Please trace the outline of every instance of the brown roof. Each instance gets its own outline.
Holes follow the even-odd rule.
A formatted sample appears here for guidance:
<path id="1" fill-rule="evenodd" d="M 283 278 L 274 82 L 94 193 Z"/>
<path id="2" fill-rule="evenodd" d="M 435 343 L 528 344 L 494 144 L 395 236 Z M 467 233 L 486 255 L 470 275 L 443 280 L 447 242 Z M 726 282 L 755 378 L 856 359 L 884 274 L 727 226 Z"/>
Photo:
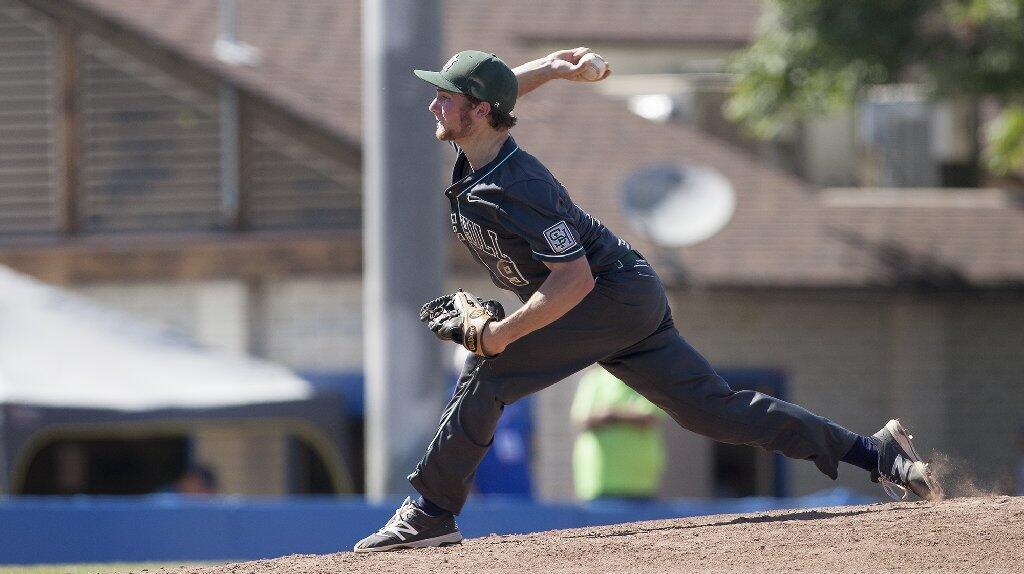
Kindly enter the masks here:
<path id="1" fill-rule="evenodd" d="M 253 68 L 226 66 L 214 58 L 212 47 L 218 31 L 218 0 L 74 0 L 79 5 L 90 9 L 106 18 L 136 30 L 225 75 L 242 85 L 266 94 L 298 115 L 308 115 L 357 142 L 360 138 L 361 63 L 360 54 L 361 2 L 354 0 L 304 0 L 300 2 L 249 0 L 237 3 L 237 38 L 260 49 L 261 63 Z M 472 46 L 491 50 L 512 61 L 540 56 L 526 46 L 529 40 L 566 38 L 566 22 L 572 22 L 572 40 L 592 42 L 642 40 L 693 43 L 742 43 L 750 39 L 762 4 L 756 0 L 639 0 L 628 2 L 597 0 L 558 2 L 477 0 L 471 10 L 451 10 L 447 35 L 450 53 Z M 614 32 L 607 22 L 615 22 Z"/>
<path id="2" fill-rule="evenodd" d="M 323 126 L 351 142 L 360 142 L 361 61 L 360 56 L 360 2 L 353 0 L 303 0 L 299 2 L 284 2 L 272 0 L 247 0 L 237 3 L 237 39 L 259 48 L 260 62 L 254 67 L 224 65 L 214 55 L 213 47 L 219 31 L 219 0 L 75 0 L 76 4 L 142 35 L 229 79 L 243 89 L 266 96 L 279 106 L 299 117 Z"/>
<path id="3" fill-rule="evenodd" d="M 517 108 L 521 123 L 513 131 L 520 145 L 543 160 L 567 187 L 578 203 L 642 249 L 665 270 L 684 269 L 690 282 L 724 286 L 829 287 L 898 286 L 921 287 L 1004 286 L 1024 284 L 1024 212 L 1012 201 L 1001 203 L 966 197 L 958 203 L 844 201 L 812 189 L 801 181 L 771 169 L 737 149 L 684 126 L 654 124 L 629 113 L 622 104 L 602 96 L 592 86 L 553 84 L 524 99 Z M 238 3 L 239 39 L 260 48 L 262 62 L 253 68 L 224 66 L 213 57 L 212 46 L 217 30 L 217 0 L 74 0 L 76 4 L 161 44 L 293 113 L 352 143 L 360 141 L 360 9 L 357 0 L 305 0 L 298 2 L 247 0 Z M 670 42 L 740 42 L 750 38 L 761 6 L 757 1 L 689 0 L 522 2 L 475 1 L 468 10 L 450 0 L 447 21 L 448 54 L 467 47 L 494 51 L 512 64 L 541 56 L 530 44 L 539 39 L 587 42 L 600 51 L 600 42 L 644 38 Z M 737 191 L 737 209 L 730 223 L 717 235 L 695 246 L 672 251 L 658 250 L 639 239 L 622 212 L 618 191 L 623 180 L 636 168 L 666 160 L 711 165 L 727 176 Z"/>
<path id="4" fill-rule="evenodd" d="M 618 42 L 704 44 L 745 44 L 752 38 L 762 11 L 763 2 L 756 0 L 564 0 L 556 2 L 532 1 L 513 2 L 517 28 L 509 33 L 515 37 L 537 39 L 581 39 L 591 42 Z"/>

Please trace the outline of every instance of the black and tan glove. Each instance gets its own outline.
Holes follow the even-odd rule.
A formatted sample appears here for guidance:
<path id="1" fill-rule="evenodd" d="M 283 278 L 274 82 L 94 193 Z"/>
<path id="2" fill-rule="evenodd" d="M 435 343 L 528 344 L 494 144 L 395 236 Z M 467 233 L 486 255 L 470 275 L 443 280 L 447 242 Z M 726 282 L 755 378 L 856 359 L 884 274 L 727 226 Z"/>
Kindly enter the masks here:
<path id="1" fill-rule="evenodd" d="M 488 322 L 502 320 L 505 316 L 503 308 L 499 302 L 492 300 L 484 300 L 460 289 L 459 291 L 435 299 L 422 306 L 419 317 L 438 338 L 459 344 L 478 356 L 487 357 L 495 355 L 486 355 L 483 351 L 482 337 Z"/>

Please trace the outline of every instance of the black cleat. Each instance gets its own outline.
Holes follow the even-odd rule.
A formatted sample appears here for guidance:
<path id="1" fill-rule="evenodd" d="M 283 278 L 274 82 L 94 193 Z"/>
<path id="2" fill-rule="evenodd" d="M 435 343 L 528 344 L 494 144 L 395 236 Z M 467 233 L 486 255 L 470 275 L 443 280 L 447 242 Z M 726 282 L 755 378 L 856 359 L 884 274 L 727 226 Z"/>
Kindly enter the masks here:
<path id="1" fill-rule="evenodd" d="M 878 467 L 871 474 L 871 481 L 880 483 L 884 491 L 894 500 L 906 500 L 908 489 L 922 499 L 932 501 L 942 500 L 944 494 L 942 488 L 932 474 L 928 464 L 923 461 L 911 442 L 912 437 L 897 419 L 892 419 L 872 437 L 879 451 Z"/>
<path id="2" fill-rule="evenodd" d="M 459 543 L 464 539 L 451 513 L 438 516 L 431 516 L 415 505 L 408 496 L 391 519 L 380 530 L 358 542 L 354 548 L 354 552 L 376 552 L 412 548 L 434 547 L 451 545 Z"/>

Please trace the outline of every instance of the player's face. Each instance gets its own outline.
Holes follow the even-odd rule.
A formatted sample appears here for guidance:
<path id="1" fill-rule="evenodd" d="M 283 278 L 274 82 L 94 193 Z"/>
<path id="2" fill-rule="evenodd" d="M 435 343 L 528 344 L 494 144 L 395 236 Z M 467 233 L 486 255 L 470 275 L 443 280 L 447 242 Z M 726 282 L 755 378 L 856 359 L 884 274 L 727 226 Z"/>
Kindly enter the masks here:
<path id="1" fill-rule="evenodd" d="M 428 108 L 434 115 L 437 121 L 437 126 L 435 134 L 437 139 L 443 141 L 458 140 L 467 136 L 473 131 L 473 123 L 470 111 L 473 107 L 464 95 L 456 93 L 438 90 L 436 96 Z"/>

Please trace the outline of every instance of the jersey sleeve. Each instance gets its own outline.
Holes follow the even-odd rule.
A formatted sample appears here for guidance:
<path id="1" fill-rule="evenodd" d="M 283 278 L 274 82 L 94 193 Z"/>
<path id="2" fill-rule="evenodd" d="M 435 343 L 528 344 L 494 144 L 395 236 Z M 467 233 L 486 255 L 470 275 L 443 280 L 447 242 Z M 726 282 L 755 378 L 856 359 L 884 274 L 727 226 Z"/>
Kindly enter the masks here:
<path id="1" fill-rule="evenodd" d="M 580 240 L 580 235 L 575 225 L 574 210 L 571 201 L 563 190 L 549 182 L 541 180 L 532 180 L 511 185 L 507 188 L 498 210 L 499 222 L 529 243 L 534 260 L 553 262 L 568 262 L 584 256 L 586 252 Z"/>

